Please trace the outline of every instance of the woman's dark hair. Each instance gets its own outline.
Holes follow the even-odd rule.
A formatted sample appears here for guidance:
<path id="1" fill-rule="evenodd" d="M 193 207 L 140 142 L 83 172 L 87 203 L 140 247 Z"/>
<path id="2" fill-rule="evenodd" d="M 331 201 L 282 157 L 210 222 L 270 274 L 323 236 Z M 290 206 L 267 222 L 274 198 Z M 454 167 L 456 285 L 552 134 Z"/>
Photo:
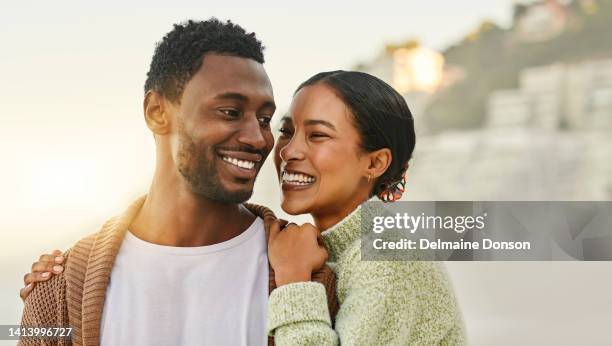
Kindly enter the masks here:
<path id="1" fill-rule="evenodd" d="M 351 112 L 357 129 L 361 137 L 361 146 L 367 153 L 384 148 L 390 149 L 392 156 L 392 161 L 389 167 L 385 172 L 376 182 L 370 195 L 378 195 L 380 191 L 402 180 L 415 146 L 414 119 L 404 98 L 388 84 L 378 78 L 363 72 L 347 71 L 338 70 L 316 74 L 298 87 L 295 93 L 306 87 L 319 83 L 323 83 L 333 89 Z"/>

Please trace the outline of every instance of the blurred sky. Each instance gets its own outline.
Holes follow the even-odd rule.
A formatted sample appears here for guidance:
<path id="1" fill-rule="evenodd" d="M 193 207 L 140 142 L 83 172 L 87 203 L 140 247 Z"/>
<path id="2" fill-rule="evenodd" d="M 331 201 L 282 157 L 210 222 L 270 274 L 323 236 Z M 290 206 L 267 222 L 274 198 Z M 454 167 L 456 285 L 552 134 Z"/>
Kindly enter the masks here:
<path id="1" fill-rule="evenodd" d="M 376 56 L 386 44 L 417 37 L 427 47 L 441 49 L 461 38 L 485 18 L 493 19 L 505 26 L 510 22 L 512 1 L 506 0 L 432 1 L 376 1 L 321 1 L 316 0 L 288 5 L 284 2 L 228 2 L 209 3 L 192 1 L 177 3 L 154 1 L 142 2 L 108 1 L 101 3 L 74 1 L 48 2 L 13 2 L 0 12 L 0 103 L 1 107 L 0 152 L 2 156 L 0 208 L 2 212 L 0 227 L 8 241 L 4 246 L 8 253 L 21 253 L 20 246 L 8 246 L 29 238 L 31 242 L 55 240 L 62 236 L 74 240 L 71 233 L 86 225 L 96 226 L 109 215 L 120 211 L 128 200 L 147 188 L 153 168 L 154 152 L 153 141 L 142 119 L 142 86 L 155 44 L 175 23 L 190 18 L 205 19 L 211 16 L 231 20 L 256 33 L 266 46 L 266 68 L 271 78 L 280 112 L 287 108 L 293 90 L 302 81 L 319 71 L 351 67 Z"/>

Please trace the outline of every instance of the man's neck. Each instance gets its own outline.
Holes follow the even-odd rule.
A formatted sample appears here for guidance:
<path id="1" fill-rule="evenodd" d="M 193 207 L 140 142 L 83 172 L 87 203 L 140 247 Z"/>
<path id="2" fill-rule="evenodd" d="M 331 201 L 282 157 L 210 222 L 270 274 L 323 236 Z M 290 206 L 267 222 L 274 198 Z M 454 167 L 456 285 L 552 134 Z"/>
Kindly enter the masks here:
<path id="1" fill-rule="evenodd" d="M 248 228 L 255 218 L 245 207 L 239 204 L 223 203 L 213 201 L 197 195 L 185 188 L 178 188 L 173 184 L 158 184 L 154 181 L 144 204 L 129 228 L 134 235 L 141 239 L 155 244 L 180 247 L 206 246 L 223 242 L 236 237 Z"/>

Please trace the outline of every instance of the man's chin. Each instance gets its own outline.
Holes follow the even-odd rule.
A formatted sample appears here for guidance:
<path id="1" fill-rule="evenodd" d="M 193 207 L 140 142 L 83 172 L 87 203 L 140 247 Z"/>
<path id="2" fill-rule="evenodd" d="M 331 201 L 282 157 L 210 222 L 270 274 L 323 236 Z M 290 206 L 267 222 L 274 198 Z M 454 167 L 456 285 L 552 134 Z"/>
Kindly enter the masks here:
<path id="1" fill-rule="evenodd" d="M 237 190 L 221 189 L 217 190 L 214 194 L 200 194 L 201 196 L 217 202 L 224 203 L 229 203 L 236 204 L 243 203 L 250 199 L 253 193 L 253 188 L 249 189 L 235 189 Z"/>
<path id="2" fill-rule="evenodd" d="M 242 203 L 250 199 L 253 193 L 253 182 L 245 182 L 244 184 L 239 182 L 233 182 L 229 183 L 217 180 L 215 182 L 194 179 L 196 180 L 188 180 L 188 183 L 192 192 L 199 197 L 207 199 L 211 201 L 223 203 L 236 203 L 234 204 Z"/>

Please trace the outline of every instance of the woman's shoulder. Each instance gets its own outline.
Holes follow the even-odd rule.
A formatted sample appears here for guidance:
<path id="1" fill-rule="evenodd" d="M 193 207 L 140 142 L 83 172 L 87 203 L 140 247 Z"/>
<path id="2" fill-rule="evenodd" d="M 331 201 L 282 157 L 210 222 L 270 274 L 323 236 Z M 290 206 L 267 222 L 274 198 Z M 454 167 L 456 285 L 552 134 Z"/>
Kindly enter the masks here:
<path id="1" fill-rule="evenodd" d="M 355 241 L 345 252 L 343 256 L 338 263 L 338 271 L 339 277 L 349 279 L 355 284 L 368 284 L 382 280 L 393 284 L 392 286 L 402 285 L 412 289 L 427 290 L 437 287 L 451 287 L 446 270 L 443 263 L 430 261 L 373 261 L 362 259 L 361 252 L 361 246 L 359 241 Z"/>
<path id="2" fill-rule="evenodd" d="M 361 259 L 359 244 L 353 244 L 346 253 L 339 271 L 338 292 L 338 297 L 342 303 L 350 299 L 376 299 L 373 307 L 384 306 L 393 306 L 394 310 L 410 311 L 418 321 L 427 321 L 423 326 L 435 331 L 434 335 L 428 335 L 437 340 L 441 340 L 456 334 L 458 338 L 464 340 L 464 330 L 460 308 L 457 302 L 453 288 L 443 263 L 430 261 L 367 261 Z M 456 344 L 465 344 L 460 342 Z"/>

